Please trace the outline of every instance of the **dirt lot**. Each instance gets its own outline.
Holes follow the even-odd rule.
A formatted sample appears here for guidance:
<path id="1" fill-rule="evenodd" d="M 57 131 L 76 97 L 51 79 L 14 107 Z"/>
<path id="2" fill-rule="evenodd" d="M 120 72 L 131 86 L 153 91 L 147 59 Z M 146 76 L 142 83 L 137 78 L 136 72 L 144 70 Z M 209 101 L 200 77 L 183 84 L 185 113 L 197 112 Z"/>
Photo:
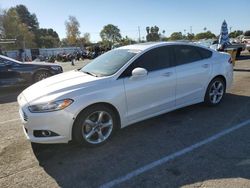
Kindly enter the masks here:
<path id="1" fill-rule="evenodd" d="M 235 80 L 232 89 L 225 97 L 224 101 L 217 107 L 207 107 L 202 104 L 190 106 L 128 127 L 120 131 L 109 143 L 95 149 L 84 148 L 71 144 L 43 145 L 31 144 L 24 136 L 18 114 L 18 106 L 15 98 L 21 89 L 2 92 L 0 99 L 0 187 L 109 187 L 206 187 L 250 187 L 250 122 L 250 54 L 244 54 L 236 63 L 234 75 Z M 70 65 L 64 64 L 64 70 L 73 69 Z M 81 67 L 84 62 L 78 62 L 76 67 Z"/>

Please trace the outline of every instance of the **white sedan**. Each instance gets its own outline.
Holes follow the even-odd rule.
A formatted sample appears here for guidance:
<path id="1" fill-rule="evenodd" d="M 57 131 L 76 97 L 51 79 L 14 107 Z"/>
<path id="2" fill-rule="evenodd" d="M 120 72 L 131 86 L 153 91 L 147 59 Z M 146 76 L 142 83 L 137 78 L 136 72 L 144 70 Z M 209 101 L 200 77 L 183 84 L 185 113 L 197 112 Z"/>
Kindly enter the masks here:
<path id="1" fill-rule="evenodd" d="M 18 102 L 20 106 L 20 115 L 23 123 L 24 132 L 26 136 L 31 142 L 42 143 L 63 143 L 73 140 L 81 144 L 91 146 L 99 145 L 107 141 L 113 134 L 117 130 L 125 127 L 131 124 L 180 108 L 197 103 L 204 102 L 209 105 L 214 106 L 220 103 L 226 90 L 231 86 L 233 78 L 233 71 L 231 57 L 227 54 L 214 51 L 197 45 L 177 42 L 158 42 L 156 43 L 148 43 L 125 46 L 110 51 L 98 57 L 81 69 L 60 74 L 41 81 L 24 90 L 18 97 Z"/>

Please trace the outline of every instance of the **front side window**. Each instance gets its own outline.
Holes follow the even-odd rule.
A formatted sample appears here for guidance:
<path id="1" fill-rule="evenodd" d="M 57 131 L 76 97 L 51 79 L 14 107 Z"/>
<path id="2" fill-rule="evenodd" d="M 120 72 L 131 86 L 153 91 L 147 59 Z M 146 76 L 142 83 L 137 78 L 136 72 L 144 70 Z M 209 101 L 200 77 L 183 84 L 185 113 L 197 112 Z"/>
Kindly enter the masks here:
<path id="1" fill-rule="evenodd" d="M 83 67 L 80 71 L 91 74 L 91 75 L 100 76 L 109 76 L 114 74 L 115 73 L 132 58 L 135 56 L 137 52 L 131 50 L 125 49 L 114 49 L 116 50 L 112 50 L 98 57 L 92 61 L 88 64 Z"/>
<path id="2" fill-rule="evenodd" d="M 159 70 L 166 68 L 171 67 L 171 47 L 169 46 L 163 46 L 165 47 L 160 47 L 152 49 L 146 52 L 136 59 L 123 73 L 120 77 L 126 77 L 131 76 L 132 70 L 138 67 L 144 68 L 149 72 Z"/>

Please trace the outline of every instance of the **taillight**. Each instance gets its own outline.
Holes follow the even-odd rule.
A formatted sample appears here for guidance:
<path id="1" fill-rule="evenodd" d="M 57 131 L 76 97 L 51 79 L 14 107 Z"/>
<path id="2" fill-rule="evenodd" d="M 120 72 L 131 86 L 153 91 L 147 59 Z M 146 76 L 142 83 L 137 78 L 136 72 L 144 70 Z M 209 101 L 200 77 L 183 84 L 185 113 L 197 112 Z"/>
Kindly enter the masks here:
<path id="1" fill-rule="evenodd" d="M 228 60 L 228 63 L 231 64 L 233 63 L 232 60 L 231 56 Z"/>

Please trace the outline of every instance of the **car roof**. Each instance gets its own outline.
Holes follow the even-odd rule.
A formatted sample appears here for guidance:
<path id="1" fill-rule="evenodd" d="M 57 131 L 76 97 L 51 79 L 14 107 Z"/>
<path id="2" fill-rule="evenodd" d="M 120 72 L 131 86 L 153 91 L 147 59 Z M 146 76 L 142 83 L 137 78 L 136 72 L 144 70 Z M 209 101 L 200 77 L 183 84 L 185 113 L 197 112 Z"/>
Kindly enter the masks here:
<path id="1" fill-rule="evenodd" d="M 149 42 L 136 44 L 130 45 L 125 46 L 117 48 L 117 49 L 121 49 L 136 50 L 142 51 L 146 50 L 150 48 L 161 46 L 168 45 L 185 45 L 196 46 L 210 50 L 209 48 L 205 48 L 205 47 L 198 44 L 195 44 L 189 41 L 171 41 L 169 42 Z"/>

